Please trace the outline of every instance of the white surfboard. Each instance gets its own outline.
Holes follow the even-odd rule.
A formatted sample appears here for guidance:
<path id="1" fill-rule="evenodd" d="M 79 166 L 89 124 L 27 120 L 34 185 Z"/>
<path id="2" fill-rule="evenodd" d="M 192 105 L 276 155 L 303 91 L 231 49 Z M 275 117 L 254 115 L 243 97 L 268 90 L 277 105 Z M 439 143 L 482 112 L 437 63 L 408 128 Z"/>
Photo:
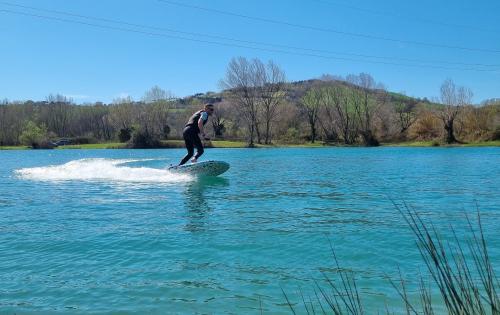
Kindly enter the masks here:
<path id="1" fill-rule="evenodd" d="M 217 176 L 227 171 L 230 167 L 229 163 L 221 161 L 216 161 L 210 160 L 212 161 L 205 161 L 194 163 L 187 163 L 183 165 L 179 166 L 172 166 L 168 168 L 169 171 L 186 174 L 201 176 Z"/>

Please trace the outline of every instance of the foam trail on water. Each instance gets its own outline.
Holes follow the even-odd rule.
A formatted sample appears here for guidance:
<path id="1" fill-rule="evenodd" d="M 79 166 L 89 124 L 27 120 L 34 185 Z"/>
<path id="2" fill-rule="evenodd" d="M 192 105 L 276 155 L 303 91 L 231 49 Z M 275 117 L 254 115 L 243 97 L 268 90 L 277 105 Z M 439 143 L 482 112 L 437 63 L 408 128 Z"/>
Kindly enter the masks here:
<path id="1" fill-rule="evenodd" d="M 191 180 L 191 176 L 172 173 L 165 169 L 161 169 L 142 167 L 130 167 L 123 164 L 134 162 L 143 161 L 145 160 L 115 159 L 93 158 L 91 159 L 84 159 L 76 160 L 60 165 L 55 165 L 42 167 L 26 168 L 16 170 L 14 174 L 23 179 L 46 181 L 85 180 L 119 182 L 168 183 L 183 182 Z"/>

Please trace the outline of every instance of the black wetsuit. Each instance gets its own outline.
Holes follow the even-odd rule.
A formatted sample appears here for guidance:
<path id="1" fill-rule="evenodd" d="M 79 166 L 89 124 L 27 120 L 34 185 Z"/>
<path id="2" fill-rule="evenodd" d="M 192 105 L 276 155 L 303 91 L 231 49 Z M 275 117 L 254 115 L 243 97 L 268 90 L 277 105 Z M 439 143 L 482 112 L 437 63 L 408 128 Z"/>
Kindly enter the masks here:
<path id="1" fill-rule="evenodd" d="M 186 155 L 181 161 L 178 165 L 183 165 L 193 156 L 194 152 L 194 146 L 197 150 L 195 157 L 197 160 L 204 152 L 203 146 L 199 135 L 200 131 L 198 125 L 199 118 L 203 116 L 207 118 L 202 121 L 204 126 L 208 120 L 208 114 L 204 110 L 200 110 L 192 115 L 185 127 L 183 131 L 183 137 L 185 141 L 186 148 L 188 152 Z"/>

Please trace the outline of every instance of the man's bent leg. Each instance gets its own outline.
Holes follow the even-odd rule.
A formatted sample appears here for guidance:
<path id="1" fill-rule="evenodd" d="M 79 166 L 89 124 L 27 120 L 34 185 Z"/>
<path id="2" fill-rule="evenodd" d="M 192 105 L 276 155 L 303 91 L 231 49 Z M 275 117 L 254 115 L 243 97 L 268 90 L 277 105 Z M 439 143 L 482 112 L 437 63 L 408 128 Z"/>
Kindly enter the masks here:
<path id="1" fill-rule="evenodd" d="M 203 144 L 202 144 L 201 140 L 197 134 L 196 137 L 194 140 L 194 146 L 196 146 L 197 151 L 195 156 L 194 157 L 192 161 L 195 162 L 197 162 L 197 160 L 204 152 Z"/>
<path id="2" fill-rule="evenodd" d="M 194 144 L 191 133 L 188 130 L 186 133 L 186 130 L 183 134 L 183 135 L 185 142 L 186 148 L 188 152 L 184 158 L 183 158 L 179 164 L 179 165 L 183 165 L 184 164 L 193 156 L 194 152 Z"/>

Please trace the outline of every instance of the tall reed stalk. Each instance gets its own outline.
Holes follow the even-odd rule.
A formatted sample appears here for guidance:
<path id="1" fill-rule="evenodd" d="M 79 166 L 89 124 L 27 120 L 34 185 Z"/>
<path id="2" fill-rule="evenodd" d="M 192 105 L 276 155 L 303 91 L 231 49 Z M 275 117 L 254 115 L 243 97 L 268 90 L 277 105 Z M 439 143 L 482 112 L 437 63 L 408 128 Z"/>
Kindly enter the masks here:
<path id="1" fill-rule="evenodd" d="M 437 305 L 439 299 L 439 306 L 446 309 L 447 314 L 456 315 L 500 315 L 500 298 L 497 292 L 500 287 L 488 251 L 479 210 L 477 210 L 477 223 L 475 228 L 468 215 L 464 215 L 467 221 L 469 237 L 464 240 L 459 239 L 454 228 L 450 227 L 452 235 L 451 240 L 447 241 L 442 238 L 434 224 L 425 222 L 419 214 L 405 205 L 403 208 L 395 205 L 415 236 L 416 244 L 428 272 L 428 280 L 421 274 L 419 281 L 419 299 L 410 299 L 406 288 L 406 284 L 398 268 L 400 280 L 398 284 L 390 278 L 390 282 L 396 290 L 403 301 L 405 314 L 418 314 L 431 315 L 436 314 Z M 324 314 L 336 314 L 360 315 L 365 314 L 360 292 L 356 283 L 355 274 L 341 268 L 335 252 L 332 247 L 333 258 L 338 271 L 335 280 L 324 274 L 324 285 L 315 280 L 315 298 L 306 303 L 301 291 L 303 307 L 306 314 L 316 314 L 316 310 Z M 297 314 L 297 310 L 283 290 L 288 306 L 293 313 Z M 438 292 L 438 296 L 432 300 L 432 292 Z M 391 314 L 387 306 L 385 313 Z"/>

